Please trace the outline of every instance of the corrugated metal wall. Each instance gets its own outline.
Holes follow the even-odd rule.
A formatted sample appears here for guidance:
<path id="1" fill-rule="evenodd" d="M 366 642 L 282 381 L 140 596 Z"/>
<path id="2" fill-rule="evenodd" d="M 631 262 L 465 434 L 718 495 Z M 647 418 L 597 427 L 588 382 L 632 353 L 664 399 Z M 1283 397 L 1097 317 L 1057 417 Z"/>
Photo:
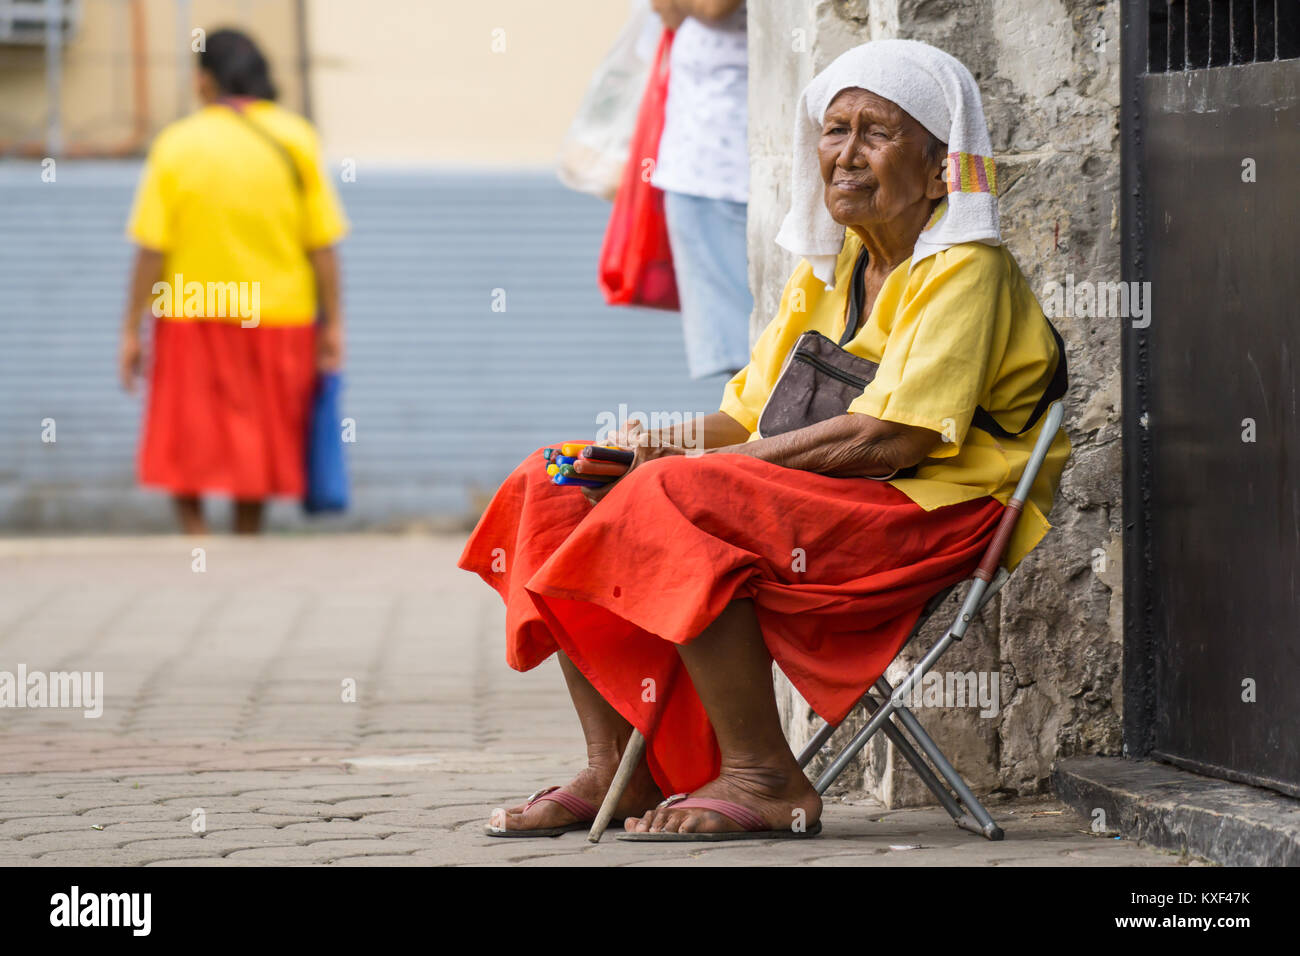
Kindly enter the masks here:
<path id="1" fill-rule="evenodd" d="M 606 308 L 595 285 L 595 266 L 609 205 L 565 190 L 547 173 L 378 172 L 361 169 L 356 182 L 339 185 L 354 230 L 342 249 L 349 353 L 345 413 L 357 420 L 357 443 L 348 447 L 355 494 L 351 515 L 310 526 L 374 526 L 427 518 L 443 521 L 468 516 L 525 452 L 556 438 L 590 436 L 600 410 L 616 412 L 621 401 L 640 411 L 705 412 L 716 409 L 723 379 L 688 381 L 677 314 Z M 43 183 L 35 163 L 0 163 L 0 531 L 119 531 L 172 528 L 165 497 L 135 488 L 133 468 L 141 402 L 122 393 L 116 382 L 117 335 L 131 250 L 122 233 L 139 167 L 136 163 L 60 162 L 55 183 Z M 285 502 L 272 509 L 273 526 L 302 526 L 295 504 Z M 41 442 L 42 419 L 55 419 L 57 442 Z M 492 312 L 494 289 L 505 290 L 506 312 Z"/>

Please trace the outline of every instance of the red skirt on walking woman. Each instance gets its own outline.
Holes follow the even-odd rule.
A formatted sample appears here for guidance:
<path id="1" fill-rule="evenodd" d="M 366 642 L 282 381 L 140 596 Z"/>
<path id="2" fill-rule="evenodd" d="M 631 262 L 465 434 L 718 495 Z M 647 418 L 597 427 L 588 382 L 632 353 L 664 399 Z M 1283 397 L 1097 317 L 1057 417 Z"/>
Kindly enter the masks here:
<path id="1" fill-rule="evenodd" d="M 164 488 L 176 495 L 225 494 L 237 500 L 260 500 L 275 496 L 301 497 L 304 491 L 305 442 L 316 374 L 315 330 L 313 325 L 261 325 L 245 329 L 238 322 L 158 319 L 154 324 L 151 370 L 145 428 L 139 455 L 140 480 L 143 485 Z"/>
<path id="2" fill-rule="evenodd" d="M 896 656 L 929 597 L 974 571 L 1004 509 L 992 496 L 927 512 L 886 482 L 828 477 L 733 454 L 657 459 L 635 469 L 593 508 L 576 489 L 551 484 L 539 453 L 522 462 L 499 489 L 468 542 L 458 566 L 478 574 L 502 595 L 507 607 L 507 662 L 517 670 L 529 670 L 562 649 L 604 698 L 647 738 L 647 763 L 663 793 L 689 792 L 717 776 L 720 755 L 710 722 L 674 645 L 690 643 L 735 599 L 752 599 L 766 646 L 777 664 L 818 714 L 837 725 Z"/>

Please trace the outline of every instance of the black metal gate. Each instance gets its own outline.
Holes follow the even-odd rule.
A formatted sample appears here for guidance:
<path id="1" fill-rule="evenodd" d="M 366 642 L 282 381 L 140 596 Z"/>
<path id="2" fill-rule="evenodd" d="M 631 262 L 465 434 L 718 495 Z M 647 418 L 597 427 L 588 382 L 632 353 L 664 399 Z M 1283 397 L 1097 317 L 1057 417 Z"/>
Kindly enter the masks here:
<path id="1" fill-rule="evenodd" d="M 1130 755 L 1155 757 L 1196 771 L 1300 794 L 1300 130 L 1300 0 L 1130 0 L 1124 10 L 1124 228 L 1126 280 L 1150 281 L 1149 325 L 1127 320 L 1124 339 L 1125 519 L 1125 746 Z"/>

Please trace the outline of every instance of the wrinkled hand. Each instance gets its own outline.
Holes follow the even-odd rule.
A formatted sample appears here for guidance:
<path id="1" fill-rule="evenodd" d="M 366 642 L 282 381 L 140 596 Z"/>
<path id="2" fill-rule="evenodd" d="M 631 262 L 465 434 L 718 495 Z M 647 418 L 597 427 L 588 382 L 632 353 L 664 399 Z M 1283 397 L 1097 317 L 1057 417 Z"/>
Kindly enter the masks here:
<path id="1" fill-rule="evenodd" d="M 660 458 L 684 455 L 686 450 L 678 446 L 660 444 L 653 441 L 651 433 L 644 431 L 638 422 L 633 422 L 605 441 L 633 451 L 634 457 L 627 471 L 616 480 L 596 488 L 581 488 L 582 493 L 593 507 L 618 484 L 642 464 Z"/>

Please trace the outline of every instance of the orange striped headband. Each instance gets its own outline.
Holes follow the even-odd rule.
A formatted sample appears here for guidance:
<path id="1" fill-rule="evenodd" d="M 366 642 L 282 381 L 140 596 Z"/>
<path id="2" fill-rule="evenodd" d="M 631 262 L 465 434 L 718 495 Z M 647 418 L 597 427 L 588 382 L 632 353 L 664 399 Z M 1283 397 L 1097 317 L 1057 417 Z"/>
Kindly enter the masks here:
<path id="1" fill-rule="evenodd" d="M 948 192 L 981 192 L 997 195 L 995 163 L 992 157 L 960 152 L 950 152 L 948 156 Z"/>

